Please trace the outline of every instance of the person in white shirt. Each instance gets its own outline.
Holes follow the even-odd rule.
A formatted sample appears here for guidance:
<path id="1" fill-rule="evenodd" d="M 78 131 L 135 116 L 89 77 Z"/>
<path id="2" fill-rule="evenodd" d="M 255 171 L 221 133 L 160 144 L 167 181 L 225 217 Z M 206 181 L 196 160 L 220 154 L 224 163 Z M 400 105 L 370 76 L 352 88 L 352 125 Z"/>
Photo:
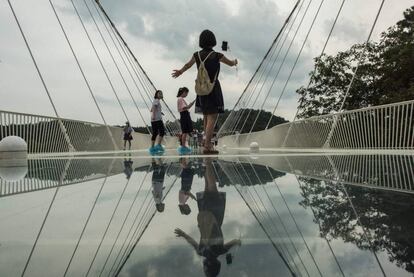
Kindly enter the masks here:
<path id="1" fill-rule="evenodd" d="M 162 151 L 164 150 L 162 146 L 161 147 L 161 142 L 165 134 L 165 129 L 164 124 L 162 118 L 163 114 L 162 112 L 161 101 L 159 101 L 163 99 L 163 94 L 161 90 L 157 90 L 155 93 L 154 100 L 152 104 L 151 111 L 151 124 L 152 130 L 151 145 L 150 152 L 153 153 L 158 151 Z"/>
<path id="2" fill-rule="evenodd" d="M 191 117 L 189 111 L 189 110 L 193 105 L 196 101 L 192 101 L 189 105 L 185 100 L 185 96 L 186 98 L 189 92 L 189 91 L 187 87 L 182 87 L 178 89 L 177 98 L 177 107 L 178 111 L 180 114 L 180 121 L 181 129 L 182 133 L 180 143 L 182 150 L 190 150 L 190 149 L 187 145 L 187 138 L 191 132 L 192 132 L 193 128 Z"/>

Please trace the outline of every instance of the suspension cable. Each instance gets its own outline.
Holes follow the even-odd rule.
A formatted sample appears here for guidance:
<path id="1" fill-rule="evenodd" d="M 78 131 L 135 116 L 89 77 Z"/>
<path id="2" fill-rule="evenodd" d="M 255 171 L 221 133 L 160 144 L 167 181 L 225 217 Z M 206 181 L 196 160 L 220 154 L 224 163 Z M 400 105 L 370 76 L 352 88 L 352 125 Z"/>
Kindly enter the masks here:
<path id="1" fill-rule="evenodd" d="M 272 43 L 270 47 L 263 58 L 258 67 L 246 86 L 244 90 L 237 101 L 231 112 L 231 114 L 233 113 L 235 108 L 238 104 L 242 98 L 246 91 L 249 87 L 251 82 L 252 82 L 260 68 L 261 68 L 264 62 L 269 54 L 271 50 L 278 40 L 282 32 L 289 21 L 291 16 L 296 9 L 298 5 L 301 0 L 298 0 L 289 15 L 284 24 L 275 38 Z M 225 126 L 226 122 L 227 122 L 229 117 L 228 116 L 222 126 Z M 219 134 L 220 132 L 222 130 L 219 130 Z M 98 1 L 100 0 L 96 0 Z"/>
<path id="2" fill-rule="evenodd" d="M 282 218 L 277 210 L 274 205 L 272 201 L 270 201 L 272 206 L 274 210 L 278 216 L 283 229 L 288 237 L 289 240 L 295 251 L 297 256 L 305 271 L 308 277 L 309 276 L 310 276 L 301 256 L 298 249 L 294 243 L 289 233 L 285 224 L 282 219 Z M 265 211 L 265 212 L 269 218 L 271 218 L 269 213 L 267 209 L 264 204 L 263 200 L 261 198 L 249 176 L 243 166 L 242 167 L 242 168 L 246 176 L 250 181 L 252 185 L 252 187 Z M 253 198 L 255 202 L 257 202 L 254 197 L 252 194 L 252 198 Z M 250 187 L 248 187 L 248 191 L 250 192 Z M 257 179 L 260 181 L 260 178 Z"/>
<path id="3" fill-rule="evenodd" d="M 262 91 L 262 90 L 265 85 L 265 83 L 270 74 L 271 70 L 273 70 L 274 66 L 280 55 L 281 51 L 287 40 L 295 23 L 296 23 L 297 18 L 300 13 L 305 2 L 303 0 L 290 26 L 288 31 L 285 36 L 276 56 L 275 60 L 273 62 L 272 66 L 267 75 L 260 89 L 260 96 Z M 244 128 L 248 118 L 250 115 L 251 110 L 250 109 L 249 113 L 240 130 L 242 131 Z M 275 79 L 279 74 L 283 65 L 284 59 L 283 61 L 279 67 Z M 255 121 L 256 121 L 260 113 L 258 113 Z M 255 104 L 259 96 L 258 94 L 258 96 L 253 105 Z M 255 122 L 254 122 L 252 126 L 254 126 Z M 265 98 L 264 103 L 266 100 Z"/>
<path id="4" fill-rule="evenodd" d="M 96 99 L 94 93 L 93 95 L 92 89 L 88 81 L 76 54 L 69 39 L 61 21 L 54 6 L 54 5 L 51 0 L 49 0 L 49 2 L 56 18 L 58 22 L 66 41 L 67 42 L 69 47 L 83 78 L 88 89 L 94 101 L 97 108 L 106 127 L 112 141 L 115 149 L 118 149 L 117 145 L 114 140 L 113 135 L 104 117 Z"/>
<path id="5" fill-rule="evenodd" d="M 149 173 L 149 166 L 143 178 L 132 202 L 120 228 L 109 253 L 100 272 L 99 276 L 101 276 L 102 275 L 104 271 L 108 261 L 111 256 L 112 252 L 114 248 L 123 229 L 126 222 L 135 203 L 137 199 L 143 185 Z"/>
<path id="6" fill-rule="evenodd" d="M 349 92 L 355 79 L 356 75 L 362 59 L 364 56 L 371 37 L 374 29 L 377 23 L 379 16 L 381 13 L 385 0 L 382 0 L 382 1 L 378 10 L 376 14 L 376 16 L 372 25 L 368 36 L 363 49 L 358 58 L 357 64 L 355 70 L 354 70 L 352 78 L 348 86 L 343 100 L 340 109 L 337 113 L 342 111 L 346 100 L 349 94 Z M 328 147 L 330 143 L 330 141 L 336 128 L 338 120 L 338 116 L 334 116 L 334 120 L 330 131 L 326 140 L 324 144 L 324 147 Z"/>
<path id="7" fill-rule="evenodd" d="M 118 73 L 121 78 L 124 85 L 129 95 L 139 114 L 149 134 L 152 134 L 143 116 L 142 115 L 134 98 L 132 95 L 131 90 L 126 82 L 126 81 L 115 59 L 113 54 L 106 41 L 106 40 L 103 35 L 99 26 L 95 20 L 93 15 L 90 9 L 88 8 L 89 13 L 92 19 L 105 46 L 116 68 Z M 120 56 L 120 52 L 111 35 L 101 15 L 98 10 L 97 11 L 96 5 L 93 5 L 95 8 L 101 21 L 113 43 L 118 52 Z"/>
<path id="8" fill-rule="evenodd" d="M 133 228 L 138 219 L 138 217 L 140 214 L 148 197 L 150 194 L 151 190 L 148 190 L 146 195 L 140 206 L 133 222 L 130 228 L 118 253 L 110 270 L 108 276 L 112 271 L 112 270 L 117 268 L 120 264 L 125 254 L 139 227 L 141 222 L 144 218 L 149 206 L 149 203 L 147 206 L 145 210 L 132 235 L 130 240 L 127 242 L 128 239 L 130 235 L 133 230 Z M 126 243 L 128 243 L 121 257 L 117 266 L 114 266 L 117 262 Z M 166 171 L 167 173 L 169 169 L 171 165 L 171 164 L 167 167 Z"/>
<path id="9" fill-rule="evenodd" d="M 98 253 L 101 248 L 103 242 L 105 238 L 111 224 L 121 201 L 128 186 L 130 182 L 130 179 L 128 179 L 125 185 L 117 202 L 115 206 L 109 221 L 103 234 L 97 249 L 96 250 L 93 258 L 87 271 L 86 276 L 88 276 L 96 258 Z"/>
<path id="10" fill-rule="evenodd" d="M 118 103 L 127 121 L 130 121 L 116 90 L 106 69 L 98 52 L 94 43 L 91 38 L 87 29 L 83 22 L 83 21 L 73 0 L 70 0 L 81 23 L 83 29 L 89 41 L 95 55 L 108 82 L 112 91 L 113 92 Z M 90 13 L 90 9 L 85 0 L 84 1 L 85 5 Z M 95 22 L 94 18 L 92 17 L 93 21 Z"/>
<path id="11" fill-rule="evenodd" d="M 248 196 L 252 199 L 253 203 L 257 210 L 260 215 L 264 218 L 266 217 L 263 215 L 258 203 L 251 192 L 250 191 L 249 187 L 254 185 L 249 176 L 239 161 L 239 166 L 243 169 L 245 178 L 241 177 L 242 173 L 241 174 L 235 166 L 235 169 L 236 173 L 240 176 L 242 181 L 246 186 L 246 190 L 248 194 Z M 285 232 L 288 237 L 291 244 L 295 250 L 297 250 L 296 249 L 290 237 L 278 211 L 273 207 L 275 212 L 279 219 L 282 224 L 282 227 L 284 227 Z M 300 272 L 299 268 L 295 262 L 295 260 L 290 252 L 289 248 L 285 244 L 287 256 L 291 259 L 298 273 L 300 273 Z M 276 224 L 275 224 L 273 220 L 271 220 L 271 225 L 270 225 L 277 233 L 277 235 L 281 236 L 280 231 Z M 263 207 L 269 218 L 270 219 L 271 219 L 270 215 L 265 207 L 263 202 L 261 201 Z M 259 198 L 260 200 L 260 197 L 257 192 L 256 189 L 255 191 Z M 249 180 L 250 185 L 245 181 Z M 300 261 L 302 261 L 301 258 Z M 296 252 L 298 255 L 297 251 Z"/>
<path id="12" fill-rule="evenodd" d="M 93 204 L 86 221 L 78 239 L 77 243 L 74 249 L 70 259 L 66 268 L 63 276 L 66 276 L 76 253 L 80 243 L 82 239 L 87 226 L 97 203 L 103 189 L 106 183 L 108 176 L 112 169 L 115 159 L 113 159 L 109 167 L 106 175 L 100 188 Z"/>
<path id="13" fill-rule="evenodd" d="M 126 42 L 123 38 L 113 22 L 108 15 L 103 7 L 100 3 L 99 0 L 95 0 L 96 3 L 102 12 L 103 14 L 111 25 L 113 29 L 121 40 L 128 51 L 135 62 L 135 63 L 139 68 L 146 78 L 143 80 L 146 80 L 151 87 L 152 87 L 153 91 L 157 91 L 155 86 L 144 69 L 143 69 L 141 65 Z M 174 128 L 174 132 L 169 132 L 174 135 L 177 134 L 177 130 L 179 129 L 178 124 L 174 115 L 171 111 L 171 110 L 165 102 L 166 101 L 163 101 L 168 110 L 175 121 Z"/>
<path id="14" fill-rule="evenodd" d="M 151 99 L 147 100 L 144 97 L 131 71 L 126 62 L 124 57 L 122 55 L 119 50 L 120 47 L 122 51 L 122 52 L 126 58 L 130 66 L 134 72 L 137 77 L 137 78 L 145 92 L 145 88 L 138 73 L 135 69 L 126 51 L 125 50 L 123 45 L 113 29 L 109 23 L 109 29 L 104 19 L 101 14 L 101 12 L 98 8 L 97 5 L 92 5 L 94 6 L 106 29 L 110 35 L 111 39 L 116 47 L 121 58 L 136 88 L 148 110 L 150 110 L 148 103 L 151 103 Z M 117 45 L 114 41 L 113 36 L 117 42 Z M 148 93 L 147 96 L 148 98 Z"/>
<path id="15" fill-rule="evenodd" d="M 325 52 L 327 46 L 332 34 L 338 20 L 340 14 L 341 14 L 345 1 L 346 0 L 342 0 L 341 4 L 339 8 L 333 23 L 329 32 L 326 40 L 322 49 L 321 53 L 318 58 L 319 59 L 322 57 Z M 293 122 L 295 121 L 298 115 L 300 108 L 302 105 L 303 101 L 305 101 L 305 95 L 313 81 L 316 73 L 315 70 L 310 77 L 307 87 L 306 87 L 304 92 L 304 96 L 299 104 L 293 119 L 292 122 Z M 291 125 L 290 123 L 289 128 L 284 139 L 282 146 L 285 146 L 286 144 L 287 139 L 290 133 L 293 126 L 293 123 Z"/>
<path id="16" fill-rule="evenodd" d="M 286 51 L 282 61 L 279 67 L 278 71 L 273 79 L 273 80 L 269 89 L 268 90 L 263 102 L 262 103 L 257 114 L 253 124 L 251 125 L 253 126 L 255 125 L 263 109 L 276 81 L 277 80 L 282 68 L 285 64 L 286 59 L 295 40 L 299 30 L 308 12 L 310 6 L 313 1 L 314 0 L 310 0 L 299 23 L 297 27 L 294 35 L 291 40 L 289 45 Z"/>
<path id="17" fill-rule="evenodd" d="M 237 186 L 236 184 L 234 187 L 252 214 L 270 242 L 275 250 L 276 251 L 291 274 L 292 276 L 296 276 L 296 275 L 292 269 L 284 256 L 283 256 L 278 247 L 273 240 L 267 231 L 266 228 L 264 228 L 263 224 L 258 218 L 255 212 L 245 198 Z"/>
<path id="18" fill-rule="evenodd" d="M 265 67 L 255 82 L 253 88 L 250 84 L 250 91 L 252 91 L 245 101 L 241 103 L 243 108 L 240 108 L 240 114 L 236 114 L 237 119 L 234 125 L 230 129 L 230 133 L 235 132 L 238 128 L 240 121 L 243 122 L 243 117 L 244 113 L 250 102 L 263 76 L 266 76 L 264 81 L 262 83 L 257 97 L 256 98 L 254 103 L 256 102 L 268 77 L 276 62 L 280 54 L 280 52 L 284 44 L 284 42 L 289 34 L 291 29 L 304 2 L 302 2 L 293 20 L 287 23 L 287 25 L 283 26 L 284 30 L 280 38 L 277 42 L 272 49 L 271 56 L 270 54 L 269 59 L 266 59 L 267 62 Z M 250 109 L 246 117 L 245 122 L 249 118 L 251 111 Z M 276 58 L 273 59 L 274 54 L 278 48 Z M 240 129 L 240 134 L 244 127 L 244 123 Z M 291 24 L 287 32 L 285 32 L 289 24 Z M 282 46 L 279 47 L 281 41 L 283 41 Z M 272 58 L 274 63 L 270 64 L 272 60 Z M 269 69 L 268 66 L 270 65 L 272 66 Z M 268 73 L 265 72 L 268 70 Z"/>
<path id="19" fill-rule="evenodd" d="M 280 101 L 284 94 L 291 77 L 296 67 L 298 61 L 300 57 L 306 43 L 315 23 L 320 11 L 323 4 L 325 0 L 322 0 L 319 5 L 316 13 L 309 28 L 305 38 L 303 42 L 299 52 L 294 63 L 280 95 L 279 96 L 278 100 L 273 110 L 269 120 L 265 128 L 267 130 L 272 120 L 274 114 L 280 102 Z"/>
<path id="20" fill-rule="evenodd" d="M 128 260 L 130 256 L 134 250 L 140 240 L 152 221 L 155 216 L 155 214 L 158 212 L 154 211 L 152 214 L 152 215 L 139 236 L 136 240 L 129 252 L 125 258 L 125 259 L 119 267 L 115 276 L 118 276 L 125 264 Z M 178 177 L 176 177 L 176 178 L 169 188 L 165 195 L 164 194 L 163 200 L 165 199 L 178 179 Z"/>
<path id="21" fill-rule="evenodd" d="M 53 109 L 59 123 L 60 128 L 63 133 L 65 139 L 68 144 L 69 151 L 74 151 L 75 149 L 72 144 L 70 137 L 68 136 L 66 128 L 63 123 L 59 115 L 48 88 L 39 67 L 30 46 L 22 27 L 16 13 L 10 0 L 7 0 L 11 11 L 21 34 L 32 61 L 36 69 L 38 75 L 44 88 L 50 103 L 51 103 Z"/>

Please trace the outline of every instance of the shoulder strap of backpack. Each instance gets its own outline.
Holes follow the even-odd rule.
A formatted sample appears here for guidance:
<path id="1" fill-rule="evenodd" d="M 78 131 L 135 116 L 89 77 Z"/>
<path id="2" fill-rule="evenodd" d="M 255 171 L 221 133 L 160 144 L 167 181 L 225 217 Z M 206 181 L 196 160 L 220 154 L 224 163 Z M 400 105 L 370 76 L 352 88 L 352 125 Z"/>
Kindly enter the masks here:
<path id="1" fill-rule="evenodd" d="M 201 59 L 200 53 L 201 51 L 198 52 L 198 56 L 201 64 L 202 62 L 204 65 L 204 63 L 213 52 L 214 54 L 214 51 L 212 51 L 208 54 L 204 60 Z"/>

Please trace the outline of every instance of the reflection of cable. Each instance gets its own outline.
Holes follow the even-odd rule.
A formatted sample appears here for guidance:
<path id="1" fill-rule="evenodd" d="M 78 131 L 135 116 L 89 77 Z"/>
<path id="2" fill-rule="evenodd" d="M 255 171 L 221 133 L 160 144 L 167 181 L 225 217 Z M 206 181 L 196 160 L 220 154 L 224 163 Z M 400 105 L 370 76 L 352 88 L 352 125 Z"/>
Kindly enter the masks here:
<path id="1" fill-rule="evenodd" d="M 124 260 L 120 265 L 118 268 L 117 273 L 116 271 L 115 276 L 119 276 L 119 274 L 123 268 L 125 264 L 128 260 L 130 256 L 134 250 L 141 238 L 145 232 L 152 221 L 157 212 L 155 211 L 154 211 L 151 216 L 149 220 L 140 233 L 135 242 L 130 249 L 129 253 L 127 255 Z M 178 179 L 178 177 L 176 177 L 176 178 L 172 184 L 170 186 L 166 192 L 163 199 L 164 201 L 165 199 Z M 170 166 L 172 165 L 171 163 Z"/>

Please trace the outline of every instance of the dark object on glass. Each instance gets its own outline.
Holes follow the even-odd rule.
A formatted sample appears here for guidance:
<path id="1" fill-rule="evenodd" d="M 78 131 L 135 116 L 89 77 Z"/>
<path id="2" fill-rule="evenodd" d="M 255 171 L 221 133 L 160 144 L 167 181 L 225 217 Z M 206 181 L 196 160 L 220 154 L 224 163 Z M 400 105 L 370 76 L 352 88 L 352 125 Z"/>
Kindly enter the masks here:
<path id="1" fill-rule="evenodd" d="M 226 264 L 228 265 L 232 264 L 233 257 L 231 253 L 227 253 L 229 254 L 226 254 Z"/>
<path id="2" fill-rule="evenodd" d="M 223 51 L 227 51 L 228 49 L 228 42 L 226 41 L 222 41 L 222 46 L 221 47 Z"/>

